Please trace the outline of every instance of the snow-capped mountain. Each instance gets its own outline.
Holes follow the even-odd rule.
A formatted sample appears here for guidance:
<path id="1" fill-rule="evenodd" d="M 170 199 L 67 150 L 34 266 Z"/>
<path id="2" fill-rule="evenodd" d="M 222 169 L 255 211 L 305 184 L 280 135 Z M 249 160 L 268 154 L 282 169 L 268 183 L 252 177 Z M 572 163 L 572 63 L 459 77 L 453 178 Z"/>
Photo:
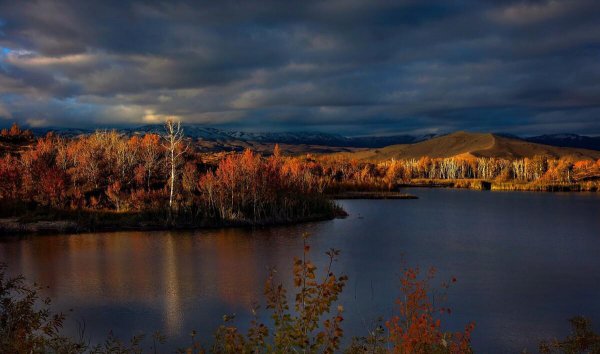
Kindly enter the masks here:
<path id="1" fill-rule="evenodd" d="M 293 145 L 315 145 L 337 147 L 353 147 L 376 148 L 392 145 L 414 143 L 430 139 L 436 135 L 423 135 L 419 136 L 405 135 L 379 136 L 349 137 L 338 134 L 319 132 L 250 132 L 220 129 L 202 125 L 183 125 L 184 134 L 189 138 L 215 142 L 228 142 L 235 141 L 288 144 Z M 37 135 L 44 135 L 50 131 L 67 136 L 74 136 L 92 133 L 94 130 L 66 128 L 33 128 L 33 132 Z M 117 129 L 120 133 L 131 135 L 151 133 L 161 134 L 165 131 L 162 125 L 146 125 L 133 128 Z"/>

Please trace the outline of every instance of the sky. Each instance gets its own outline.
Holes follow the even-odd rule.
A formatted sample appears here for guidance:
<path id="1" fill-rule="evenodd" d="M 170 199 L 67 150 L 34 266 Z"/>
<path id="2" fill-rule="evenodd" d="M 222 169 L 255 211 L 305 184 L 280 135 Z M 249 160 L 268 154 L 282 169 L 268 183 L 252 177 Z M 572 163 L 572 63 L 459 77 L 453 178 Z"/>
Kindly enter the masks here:
<path id="1" fill-rule="evenodd" d="M 319 131 L 352 135 L 367 135 L 444 133 L 459 130 L 498 132 L 527 135 L 567 132 L 600 136 L 600 0 L 500 1 L 433 0 L 235 1 L 79 1 L 28 1 L 0 0 L 0 126 L 14 122 L 31 127 L 128 127 L 161 122 L 168 118 L 217 127 L 255 131 Z"/>

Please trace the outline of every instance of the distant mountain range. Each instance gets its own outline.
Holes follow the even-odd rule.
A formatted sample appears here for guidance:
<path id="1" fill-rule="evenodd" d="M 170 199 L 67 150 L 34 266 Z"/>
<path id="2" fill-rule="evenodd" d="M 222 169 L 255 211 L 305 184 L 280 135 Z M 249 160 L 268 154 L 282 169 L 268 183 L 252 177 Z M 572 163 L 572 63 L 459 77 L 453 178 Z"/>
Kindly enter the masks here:
<path id="1" fill-rule="evenodd" d="M 414 144 L 442 136 L 434 134 L 420 135 L 401 135 L 379 136 L 348 137 L 338 134 L 318 132 L 249 132 L 219 129 L 203 125 L 184 125 L 185 135 L 191 138 L 203 140 L 210 146 L 226 147 L 231 144 L 237 144 L 248 145 L 248 143 L 300 145 L 306 145 L 326 147 L 355 148 L 380 148 L 392 145 Z M 508 134 L 494 134 L 499 138 L 516 139 L 532 143 L 563 147 L 600 150 L 600 137 L 592 137 L 573 134 L 559 134 L 545 135 L 523 138 Z M 92 133 L 94 130 L 67 128 L 32 128 L 33 132 L 37 135 L 43 135 L 51 131 L 67 136 L 74 136 Z M 163 133 L 163 125 L 156 124 L 132 128 L 116 129 L 121 133 L 130 135 L 150 133 Z"/>
<path id="2" fill-rule="evenodd" d="M 564 147 L 581 148 L 585 149 L 600 150 L 600 137 L 593 137 L 585 136 L 574 134 L 553 134 L 551 135 L 543 135 L 532 137 L 526 138 L 526 140 L 531 142 L 555 146 Z"/>
<path id="3" fill-rule="evenodd" d="M 319 132 L 250 132 L 226 130 L 200 125 L 183 125 L 185 135 L 190 138 L 222 143 L 236 141 L 266 143 L 277 143 L 293 145 L 314 145 L 334 147 L 375 148 L 398 144 L 409 144 L 430 139 L 436 135 L 432 134 L 415 136 L 409 135 L 374 136 L 356 137 L 347 137 L 343 135 Z M 74 136 L 91 133 L 95 130 L 66 128 L 33 128 L 32 131 L 37 135 L 44 135 L 50 131 L 66 136 Z M 146 125 L 142 127 L 117 129 L 119 132 L 130 135 L 150 133 L 162 134 L 164 130 L 163 125 Z"/>

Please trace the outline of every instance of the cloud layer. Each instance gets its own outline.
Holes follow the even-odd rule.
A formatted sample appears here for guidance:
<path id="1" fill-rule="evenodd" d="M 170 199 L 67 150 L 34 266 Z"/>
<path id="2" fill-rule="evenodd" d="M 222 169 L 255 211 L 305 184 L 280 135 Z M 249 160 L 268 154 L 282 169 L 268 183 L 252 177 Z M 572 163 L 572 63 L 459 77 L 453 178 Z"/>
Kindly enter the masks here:
<path id="1" fill-rule="evenodd" d="M 352 135 L 361 134 L 443 132 L 461 129 L 529 134 L 560 132 L 600 134 L 600 2 L 593 0 L 511 1 L 305 1 L 206 1 L 41 1 L 2 1 L 0 7 L 0 117 L 34 126 L 124 126 L 158 122 L 173 115 L 187 122 L 259 130 L 321 130 Z"/>

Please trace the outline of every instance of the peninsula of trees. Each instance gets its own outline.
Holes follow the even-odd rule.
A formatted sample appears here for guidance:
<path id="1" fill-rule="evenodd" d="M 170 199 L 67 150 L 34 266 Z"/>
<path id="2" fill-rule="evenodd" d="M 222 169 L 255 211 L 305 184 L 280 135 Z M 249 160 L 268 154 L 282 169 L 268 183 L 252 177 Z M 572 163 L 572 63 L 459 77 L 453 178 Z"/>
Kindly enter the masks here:
<path id="1" fill-rule="evenodd" d="M 331 218 L 344 213 L 337 205 L 323 195 L 325 185 L 311 170 L 311 166 L 298 159 L 282 157 L 277 147 L 268 159 L 247 150 L 243 153 L 223 156 L 204 156 L 184 137 L 180 124 L 167 122 L 164 135 L 150 134 L 128 137 L 113 131 L 101 131 L 73 138 L 65 138 L 51 133 L 33 141 L 30 133 L 13 126 L 9 133 L 2 135 L 3 143 L 15 145 L 0 157 L 0 210 L 4 219 L 0 225 L 6 231 L 27 231 L 27 221 L 69 221 L 61 227 L 80 231 L 100 229 L 184 227 L 271 224 Z M 33 231 L 52 231 L 58 225 L 38 224 Z M 30 142 L 26 147 L 19 143 Z"/>

